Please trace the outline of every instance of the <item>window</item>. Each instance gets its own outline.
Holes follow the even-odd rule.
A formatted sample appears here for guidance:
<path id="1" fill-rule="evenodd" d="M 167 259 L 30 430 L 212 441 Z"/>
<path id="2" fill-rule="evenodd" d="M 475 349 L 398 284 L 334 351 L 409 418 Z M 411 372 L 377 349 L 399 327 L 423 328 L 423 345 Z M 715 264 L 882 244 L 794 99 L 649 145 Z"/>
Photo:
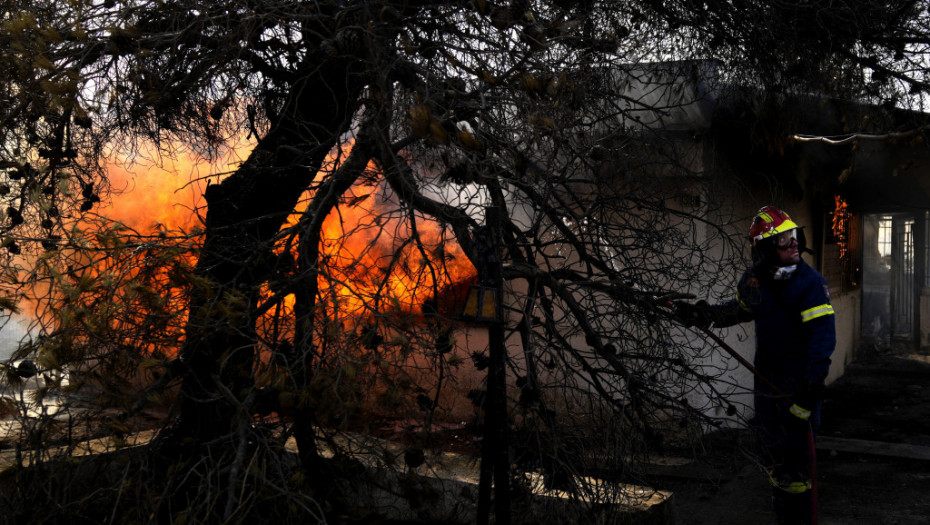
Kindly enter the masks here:
<path id="1" fill-rule="evenodd" d="M 890 216 L 882 216 L 878 221 L 877 249 L 880 257 L 890 257 L 892 252 L 892 230 L 893 218 Z"/>

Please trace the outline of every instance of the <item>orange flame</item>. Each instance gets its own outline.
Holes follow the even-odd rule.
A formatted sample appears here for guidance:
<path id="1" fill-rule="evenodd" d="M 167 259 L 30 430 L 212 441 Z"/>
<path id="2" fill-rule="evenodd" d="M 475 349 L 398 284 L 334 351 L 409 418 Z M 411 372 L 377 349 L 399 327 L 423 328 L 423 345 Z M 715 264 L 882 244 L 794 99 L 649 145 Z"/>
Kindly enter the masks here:
<path id="1" fill-rule="evenodd" d="M 112 199 L 98 210 L 101 215 L 120 222 L 140 232 L 150 232 L 155 224 L 159 224 L 170 230 L 182 229 L 187 232 L 201 225 L 196 211 L 204 205 L 203 192 L 208 179 L 221 180 L 223 175 L 232 171 L 246 158 L 254 144 L 240 141 L 229 148 L 221 158 L 212 160 L 191 151 L 177 151 L 169 155 L 157 155 L 145 151 L 129 159 L 118 159 L 107 166 L 108 178 L 114 193 Z"/>
<path id="2" fill-rule="evenodd" d="M 339 205 L 328 215 L 323 224 L 319 284 L 321 298 L 325 298 L 331 316 L 336 320 L 353 324 L 372 315 L 388 311 L 421 314 L 424 302 L 434 300 L 456 283 L 472 279 L 476 272 L 449 231 L 437 222 L 403 209 L 385 194 L 383 183 L 361 182 L 349 189 L 342 197 Z M 335 169 L 350 151 L 353 144 L 349 142 L 330 154 L 319 173 L 318 178 Z M 312 194 L 308 192 L 285 227 L 295 227 Z M 367 168 L 371 177 L 363 177 L 366 181 L 379 180 L 377 167 L 371 163 Z"/>
<path id="3" fill-rule="evenodd" d="M 848 232 L 849 228 L 849 216 L 847 204 L 840 194 L 835 194 L 835 208 L 832 214 L 832 232 L 839 249 L 839 258 L 844 259 L 847 257 L 849 244 Z"/>
<path id="4" fill-rule="evenodd" d="M 457 283 L 474 277 L 475 271 L 447 230 L 435 221 L 413 216 L 385 197 L 381 185 L 369 183 L 358 183 L 343 195 L 339 205 L 324 221 L 321 248 L 320 296 L 326 301 L 328 315 L 342 322 L 353 322 L 384 311 L 420 313 L 424 302 L 434 298 Z M 220 162 L 210 162 L 192 153 L 185 153 L 162 159 L 159 165 L 114 163 L 108 171 L 115 192 L 111 202 L 101 208 L 100 214 L 120 222 L 143 234 L 151 233 L 157 223 L 168 229 L 192 230 L 200 225 L 196 210 L 203 206 L 203 181 L 213 173 L 231 172 L 248 154 L 253 144 L 239 144 Z M 329 155 L 316 179 L 321 179 L 334 170 L 353 147 L 350 141 Z M 308 192 L 284 228 L 294 228 L 313 193 Z M 293 296 L 287 296 L 284 307 L 289 311 L 293 305 Z M 376 176 L 376 168 L 371 164 L 368 168 Z"/>

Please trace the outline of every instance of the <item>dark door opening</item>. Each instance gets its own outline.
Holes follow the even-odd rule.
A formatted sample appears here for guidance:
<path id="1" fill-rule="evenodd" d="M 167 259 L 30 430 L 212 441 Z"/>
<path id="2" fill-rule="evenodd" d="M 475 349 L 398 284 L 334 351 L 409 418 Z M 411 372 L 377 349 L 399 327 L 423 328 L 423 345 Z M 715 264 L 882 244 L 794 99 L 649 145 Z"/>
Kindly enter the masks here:
<path id="1" fill-rule="evenodd" d="M 918 242 L 918 226 L 915 215 L 910 214 L 891 213 L 887 214 L 868 214 L 863 216 L 863 268 L 862 321 L 861 332 L 863 339 L 888 344 L 897 342 L 914 343 L 920 338 L 914 336 L 919 328 L 919 287 L 924 284 L 919 282 L 918 267 L 918 250 L 925 249 L 922 242 Z"/>

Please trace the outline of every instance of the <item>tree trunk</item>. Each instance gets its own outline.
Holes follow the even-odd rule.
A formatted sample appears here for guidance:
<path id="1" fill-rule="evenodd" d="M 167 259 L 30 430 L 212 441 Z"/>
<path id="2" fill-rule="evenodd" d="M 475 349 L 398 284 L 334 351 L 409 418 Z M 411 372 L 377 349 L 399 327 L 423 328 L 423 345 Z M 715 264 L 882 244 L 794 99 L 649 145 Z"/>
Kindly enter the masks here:
<path id="1" fill-rule="evenodd" d="M 269 133 L 261 139 L 245 163 L 234 173 L 217 185 L 209 186 L 205 193 L 207 208 L 204 243 L 195 271 L 198 279 L 193 288 L 185 342 L 180 353 L 183 373 L 179 399 L 179 416 L 173 435 L 178 442 L 195 446 L 230 436 L 238 421 L 252 417 L 252 408 L 242 404 L 254 382 L 256 306 L 260 289 L 270 276 L 273 262 L 273 240 L 333 146 L 348 127 L 351 115 L 350 106 L 361 91 L 362 79 L 352 71 L 354 65 L 346 60 L 322 63 L 318 57 L 311 73 L 291 89 L 289 100 Z"/>

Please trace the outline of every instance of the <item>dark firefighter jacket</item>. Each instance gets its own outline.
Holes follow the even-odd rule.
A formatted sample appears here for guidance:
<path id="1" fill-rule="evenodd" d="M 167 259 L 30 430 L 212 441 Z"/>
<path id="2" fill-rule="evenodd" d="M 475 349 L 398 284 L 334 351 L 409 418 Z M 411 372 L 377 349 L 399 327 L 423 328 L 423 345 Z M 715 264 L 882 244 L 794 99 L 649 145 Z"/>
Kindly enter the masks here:
<path id="1" fill-rule="evenodd" d="M 716 326 L 726 326 L 751 319 L 755 322 L 756 342 L 755 366 L 760 374 L 786 391 L 793 391 L 806 385 L 823 385 L 829 369 L 836 341 L 834 310 L 830 303 L 830 292 L 822 275 L 802 260 L 788 280 L 776 280 L 753 268 L 745 272 L 738 284 L 735 298 L 719 306 Z"/>

